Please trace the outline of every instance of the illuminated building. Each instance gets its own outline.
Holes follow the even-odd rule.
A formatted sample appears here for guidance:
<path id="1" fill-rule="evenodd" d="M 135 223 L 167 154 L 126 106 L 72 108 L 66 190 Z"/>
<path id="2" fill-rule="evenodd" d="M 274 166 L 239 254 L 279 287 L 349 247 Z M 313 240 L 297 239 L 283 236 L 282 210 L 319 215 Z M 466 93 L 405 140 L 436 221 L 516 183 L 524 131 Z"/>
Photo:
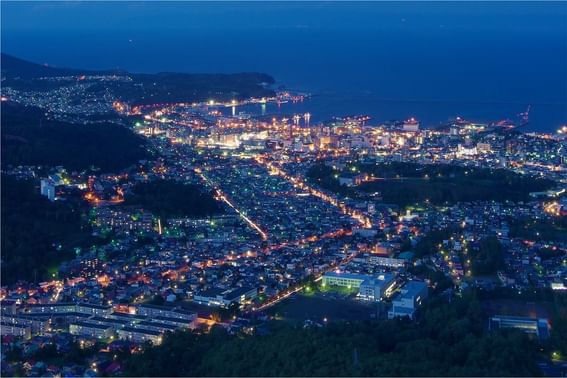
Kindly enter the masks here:
<path id="1" fill-rule="evenodd" d="M 342 273 L 332 272 L 328 272 L 323 275 L 322 281 L 323 285 L 337 286 L 350 287 L 358 288 L 363 282 L 372 277 L 365 275 L 360 274 Z"/>
<path id="2" fill-rule="evenodd" d="M 478 155 L 477 154 L 477 148 L 475 147 L 469 148 L 459 144 L 458 147 L 457 154 L 456 152 L 457 157 L 472 156 Z"/>
<path id="3" fill-rule="evenodd" d="M 370 301 L 380 301 L 385 295 L 389 295 L 390 291 L 395 287 L 395 275 L 388 273 L 379 275 L 375 277 L 367 275 L 346 273 L 328 272 L 323 275 L 322 284 L 324 285 L 348 287 L 349 288 L 359 288 L 358 298 Z"/>
<path id="4" fill-rule="evenodd" d="M 395 277 L 393 274 L 381 274 L 376 277 L 366 279 L 360 284 L 358 297 L 361 299 L 374 302 L 379 301 L 386 296 L 389 296 L 391 292 L 394 288 L 396 284 Z"/>
<path id="5" fill-rule="evenodd" d="M 49 304 L 40 304 L 28 305 L 27 309 L 29 313 L 34 314 L 43 313 L 41 314 L 62 313 L 73 313 L 77 312 L 75 303 L 53 303 Z"/>
<path id="6" fill-rule="evenodd" d="M 50 328 L 51 321 L 49 317 L 45 316 L 34 316 L 22 314 L 15 315 L 6 315 L 8 314 L 2 316 L 2 321 L 9 324 L 30 327 L 32 334 L 37 334 L 44 335 Z"/>
<path id="7" fill-rule="evenodd" d="M 0 306 L 1 314 L 5 315 L 8 314 L 8 315 L 12 315 L 16 314 L 17 310 L 17 305 L 16 301 L 12 300 L 5 299 L 0 302 Z"/>
<path id="8" fill-rule="evenodd" d="M 549 337 L 550 327 L 548 320 L 544 318 L 535 318 L 511 316 L 506 316 L 498 315 L 490 318 L 489 323 L 489 330 L 496 330 L 506 328 L 512 328 L 517 329 L 529 334 L 535 334 L 541 339 L 545 339 Z"/>
<path id="9" fill-rule="evenodd" d="M 12 324 L 2 321 L 0 324 L 0 333 L 2 336 L 6 335 L 10 335 L 18 337 L 21 337 L 25 339 L 31 339 L 31 329 L 29 326 L 17 324 Z"/>
<path id="10" fill-rule="evenodd" d="M 173 332 L 178 329 L 178 325 L 172 325 L 167 323 L 156 321 L 152 319 L 151 321 L 149 320 L 142 321 L 138 324 L 137 328 L 141 328 L 147 331 L 147 330 L 160 332 Z"/>
<path id="11" fill-rule="evenodd" d="M 406 121 L 405 121 L 402 127 L 403 131 L 415 132 L 419 131 L 419 122 L 413 117 Z"/>
<path id="12" fill-rule="evenodd" d="M 143 304 L 138 307 L 138 314 L 146 316 L 153 318 L 170 318 L 174 320 L 183 320 L 189 322 L 195 321 L 197 317 L 197 313 L 179 308 L 174 308 L 165 306 L 161 306 L 148 304 Z"/>
<path id="13" fill-rule="evenodd" d="M 402 287 L 399 294 L 396 295 L 392 301 L 392 308 L 388 313 L 388 318 L 391 319 L 397 317 L 407 316 L 411 319 L 413 319 L 417 309 L 428 296 L 428 288 L 426 282 L 410 281 Z"/>
<path id="14" fill-rule="evenodd" d="M 379 243 L 375 245 L 372 252 L 376 254 L 383 255 L 392 255 L 390 254 L 394 251 L 393 250 L 392 246 L 386 243 Z"/>
<path id="15" fill-rule="evenodd" d="M 162 338 L 162 333 L 158 332 L 158 331 L 146 329 L 129 327 L 125 327 L 122 329 L 117 330 L 118 338 L 136 342 L 140 342 L 151 341 L 155 345 L 161 344 Z"/>
<path id="16" fill-rule="evenodd" d="M 69 313 L 73 314 L 75 313 L 89 315 L 97 315 L 101 316 L 110 314 L 112 309 L 111 306 L 105 305 L 100 305 L 89 303 L 82 303 L 78 304 L 72 303 L 52 303 L 50 304 L 37 304 L 28 306 L 28 312 L 31 314 L 62 314 Z"/>
<path id="17" fill-rule="evenodd" d="M 49 178 L 47 179 L 42 179 L 40 183 L 40 193 L 51 201 L 55 201 L 55 183 Z"/>
<path id="18" fill-rule="evenodd" d="M 89 337 L 96 338 L 108 338 L 113 335 L 114 332 L 112 327 L 108 325 L 102 325 L 93 323 L 83 322 L 78 322 L 70 324 L 69 329 L 69 333 L 73 335 Z"/>
<path id="19" fill-rule="evenodd" d="M 255 288 L 244 287 L 230 290 L 225 290 L 216 288 L 201 292 L 195 295 L 193 299 L 195 302 L 212 306 L 227 307 L 234 303 L 241 305 L 248 303 L 252 300 L 257 297 L 259 291 Z"/>
<path id="20" fill-rule="evenodd" d="M 368 263 L 372 265 L 393 268 L 403 268 L 406 262 L 404 259 L 393 258 L 381 256 L 371 255 L 368 258 Z"/>
<path id="21" fill-rule="evenodd" d="M 478 143 L 476 147 L 478 152 L 481 153 L 489 153 L 491 152 L 491 148 L 490 144 L 486 143 Z"/>

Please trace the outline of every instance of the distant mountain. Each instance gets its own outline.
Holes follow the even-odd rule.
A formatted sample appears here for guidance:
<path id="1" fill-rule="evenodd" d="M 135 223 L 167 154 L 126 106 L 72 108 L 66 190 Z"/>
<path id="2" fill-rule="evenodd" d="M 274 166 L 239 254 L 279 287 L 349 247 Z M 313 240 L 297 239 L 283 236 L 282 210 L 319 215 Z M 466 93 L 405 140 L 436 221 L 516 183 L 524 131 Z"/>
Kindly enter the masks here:
<path id="1" fill-rule="evenodd" d="M 119 71 L 102 71 L 84 70 L 50 66 L 39 64 L 21 59 L 1 52 L 0 68 L 1 66 L 2 77 L 9 78 L 32 79 L 42 77 L 72 76 L 77 75 L 83 75 L 109 73 Z"/>
<path id="2" fill-rule="evenodd" d="M 269 97 L 274 95 L 274 91 L 266 86 L 275 83 L 274 77 L 263 73 L 249 72 L 229 74 L 201 73 L 179 73 L 165 72 L 154 74 L 129 73 L 125 71 L 98 71 L 56 67 L 38 64 L 24 60 L 2 53 L 0 62 L 1 66 L 2 78 L 6 79 L 2 86 L 22 90 L 30 90 L 41 91 L 48 87 L 46 81 L 39 78 L 48 77 L 89 75 L 104 75 L 113 74 L 129 76 L 132 80 L 127 82 L 97 82 L 89 89 L 89 93 L 105 93 L 109 91 L 114 94 L 117 99 L 131 103 L 135 105 L 175 102 L 197 102 L 211 100 L 224 101 L 234 99 L 243 99 L 253 97 Z M 49 83 L 49 89 L 56 85 L 63 85 L 69 83 Z"/>

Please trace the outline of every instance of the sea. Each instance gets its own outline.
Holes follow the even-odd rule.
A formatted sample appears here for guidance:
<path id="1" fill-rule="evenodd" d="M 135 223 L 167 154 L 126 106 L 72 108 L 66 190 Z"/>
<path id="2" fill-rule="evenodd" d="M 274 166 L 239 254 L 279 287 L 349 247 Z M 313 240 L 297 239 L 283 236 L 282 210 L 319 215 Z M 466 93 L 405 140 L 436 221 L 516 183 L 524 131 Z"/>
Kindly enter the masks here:
<path id="1" fill-rule="evenodd" d="M 256 114 L 276 114 L 311 113 L 311 123 L 344 116 L 366 114 L 376 123 L 416 117 L 425 128 L 443 124 L 458 116 L 474 122 L 491 122 L 505 119 L 518 120 L 518 114 L 530 107 L 529 123 L 522 128 L 527 131 L 553 132 L 567 123 L 567 2 L 467 2 L 463 1 L 425 2 L 220 2 L 205 3 L 183 2 L 160 3 L 144 2 L 72 2 L 64 3 L 2 2 L 2 51 L 25 59 L 57 66 L 97 69 L 119 68 L 134 72 L 264 72 L 274 76 L 277 87 L 313 94 L 301 103 L 258 105 L 235 109 Z"/>

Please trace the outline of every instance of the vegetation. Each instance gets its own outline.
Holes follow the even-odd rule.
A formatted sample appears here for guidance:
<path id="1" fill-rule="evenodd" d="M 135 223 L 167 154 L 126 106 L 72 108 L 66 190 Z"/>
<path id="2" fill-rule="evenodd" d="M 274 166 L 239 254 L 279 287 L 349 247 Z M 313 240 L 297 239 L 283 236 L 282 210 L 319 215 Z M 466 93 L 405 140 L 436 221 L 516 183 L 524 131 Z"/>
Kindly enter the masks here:
<path id="1" fill-rule="evenodd" d="M 51 202 L 39 194 L 39 188 L 35 186 L 33 182 L 17 180 L 11 176 L 2 175 L 1 196 L 1 215 L 2 285 L 12 283 L 17 280 L 38 281 L 47 279 L 56 273 L 59 263 L 74 256 L 73 247 L 85 244 L 92 241 L 89 230 L 82 225 L 81 212 L 77 205 L 67 202 Z"/>
<path id="2" fill-rule="evenodd" d="M 20 59 L 10 55 L 2 53 L 1 56 L 2 72 L 2 76 L 8 79 L 17 78 L 23 78 L 27 79 L 45 77 L 69 76 L 74 75 L 82 75 L 97 74 L 97 71 L 77 70 L 73 69 L 53 67 L 35 63 Z"/>
<path id="3" fill-rule="evenodd" d="M 88 89 L 89 92 L 103 94 L 107 91 L 112 92 L 117 99 L 136 105 L 147 104 L 181 102 L 226 101 L 246 99 L 252 97 L 270 97 L 274 95 L 274 91 L 265 86 L 275 82 L 271 76 L 261 73 L 205 74 L 171 73 L 167 72 L 155 74 L 135 74 L 117 71 L 93 71 L 78 69 L 60 68 L 41 65 L 16 58 L 2 53 L 2 75 L 7 79 L 2 85 L 24 90 L 48 90 L 63 86 L 69 85 L 69 82 L 52 82 L 38 79 L 44 77 L 93 75 L 123 75 L 129 77 L 133 80 L 126 82 L 115 81 L 95 84 Z"/>
<path id="4" fill-rule="evenodd" d="M 522 304 L 529 303 L 535 303 L 545 305 L 549 304 L 550 313 L 551 333 L 550 338 L 542 343 L 543 350 L 547 357 L 553 357 L 553 352 L 557 353 L 564 358 L 567 356 L 567 294 L 562 292 L 554 291 L 549 288 L 536 288 L 528 290 L 518 290 L 514 288 L 503 287 L 490 291 L 477 291 L 480 301 L 489 300 L 501 299 L 517 301 Z M 534 316 L 529 314 L 525 314 L 525 316 Z"/>
<path id="5" fill-rule="evenodd" d="M 504 248 L 496 237 L 488 237 L 480 241 L 478 248 L 470 248 L 470 254 L 472 262 L 472 270 L 474 275 L 488 275 L 495 274 L 498 270 L 503 269 L 505 265 L 504 260 Z"/>
<path id="6" fill-rule="evenodd" d="M 323 188 L 348 197 L 356 197 L 356 191 L 352 188 L 345 185 L 341 185 L 338 179 L 339 175 L 341 172 L 328 166 L 324 164 L 319 163 L 311 166 L 307 173 L 306 177 L 311 181 L 317 184 Z"/>
<path id="7" fill-rule="evenodd" d="M 428 255 L 436 253 L 438 250 L 438 245 L 442 243 L 444 240 L 448 240 L 454 234 L 454 230 L 451 228 L 446 228 L 439 230 L 433 230 L 427 233 L 427 234 L 420 238 L 415 247 L 415 253 L 418 258 Z"/>
<path id="8" fill-rule="evenodd" d="M 2 166 L 11 165 L 37 165 L 56 166 L 61 165 L 68 169 L 81 171 L 93 167 L 99 168 L 106 172 L 119 170 L 127 167 L 146 157 L 146 152 L 142 146 L 144 142 L 142 138 L 126 128 L 115 124 L 77 125 L 47 119 L 40 109 L 11 104 L 2 103 L 2 131 L 1 148 Z"/>
<path id="9" fill-rule="evenodd" d="M 271 76 L 259 73 L 213 74 L 160 73 L 155 75 L 145 74 L 131 74 L 133 82 L 119 82 L 113 83 L 111 89 L 118 98 L 136 105 L 143 104 L 180 102 L 200 102 L 212 100 L 219 101 L 230 101 L 234 99 L 246 99 L 252 97 L 269 97 L 274 95 L 273 91 L 264 87 L 262 83 L 271 84 L 275 81 Z M 102 90 L 107 84 L 93 86 L 89 90 L 93 91 Z"/>
<path id="10" fill-rule="evenodd" d="M 170 180 L 160 180 L 137 184 L 133 189 L 132 193 L 126 195 L 125 205 L 137 205 L 149 210 L 156 215 L 166 218 L 175 217 L 203 217 L 218 213 L 222 210 L 211 194 L 203 192 L 198 186 L 185 184 Z"/>
<path id="11" fill-rule="evenodd" d="M 446 275 L 441 271 L 431 268 L 424 264 L 422 264 L 415 266 L 410 266 L 408 269 L 409 272 L 414 275 L 425 279 L 429 281 L 432 288 L 432 294 L 441 293 L 447 289 L 454 287 L 453 286 L 453 281 Z"/>
<path id="12" fill-rule="evenodd" d="M 567 295 L 557 294 L 553 295 L 552 328 L 551 336 L 546 346 L 551 353 L 558 352 L 564 359 L 567 355 Z"/>
<path id="13" fill-rule="evenodd" d="M 479 304 L 475 299 L 456 299 L 450 304 L 433 300 L 419 324 L 405 320 L 367 322 L 332 323 L 322 328 L 313 327 L 306 329 L 285 324 L 273 325 L 270 335 L 231 336 L 221 329 L 213 329 L 209 334 L 199 335 L 188 332 L 180 332 L 167 336 L 161 346 L 147 348 L 142 354 L 132 355 L 126 363 L 127 368 L 126 375 L 135 376 L 349 376 L 533 376 L 539 374 L 535 359 L 536 355 L 534 343 L 524 334 L 517 332 L 487 333 L 484 327 L 483 315 Z"/>
<path id="14" fill-rule="evenodd" d="M 45 363 L 42 373 L 46 373 L 45 368 L 50 365 L 60 366 L 67 365 L 87 365 L 89 360 L 96 355 L 103 346 L 101 342 L 86 345 L 82 345 L 78 341 L 74 341 L 64 346 L 64 348 L 58 349 L 55 343 L 46 343 L 31 353 L 25 350 L 16 344 L 9 344 L 3 351 L 6 355 L 5 361 L 10 363 L 17 362 L 21 362 L 30 359 L 43 362 Z M 26 375 L 26 370 L 20 365 L 16 367 L 15 371 L 7 372 L 3 363 L 2 370 L 2 376 L 16 376 L 20 377 Z M 122 351 L 113 352 L 121 357 L 126 354 Z"/>
<path id="15" fill-rule="evenodd" d="M 471 201 L 505 201 L 509 200 L 514 201 L 528 200 L 530 192 L 541 191 L 549 188 L 553 185 L 552 181 L 527 177 L 505 170 L 496 170 L 476 168 L 469 168 L 452 165 L 423 165 L 412 163 L 382 163 L 378 164 L 355 164 L 341 171 L 319 164 L 312 166 L 308 172 L 308 177 L 322 187 L 340 194 L 352 197 L 366 197 L 373 193 L 379 192 L 384 202 L 403 206 L 428 201 L 433 204 L 442 204 Z M 356 188 L 352 187 L 340 186 L 339 177 L 358 173 L 365 173 L 377 179 L 363 183 Z"/>
<path id="16" fill-rule="evenodd" d="M 567 215 L 550 219 L 534 219 L 530 218 L 516 219 L 511 219 L 509 224 L 510 226 L 510 236 L 523 238 L 535 241 L 539 241 L 543 240 L 548 241 L 553 241 L 567 243 Z"/>

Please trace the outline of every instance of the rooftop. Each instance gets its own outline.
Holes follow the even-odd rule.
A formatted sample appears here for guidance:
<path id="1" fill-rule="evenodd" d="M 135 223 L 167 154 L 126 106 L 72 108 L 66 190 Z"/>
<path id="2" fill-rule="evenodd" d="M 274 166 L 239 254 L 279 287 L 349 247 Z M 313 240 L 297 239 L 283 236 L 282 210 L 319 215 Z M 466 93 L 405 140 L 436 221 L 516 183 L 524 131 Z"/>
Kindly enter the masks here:
<path id="1" fill-rule="evenodd" d="M 403 286 L 400 296 L 403 298 L 412 298 L 416 296 L 423 290 L 427 288 L 427 284 L 425 282 L 417 281 L 410 281 Z"/>
<path id="2" fill-rule="evenodd" d="M 328 277 L 343 278 L 348 279 L 359 280 L 363 281 L 368 279 L 372 277 L 366 275 L 350 273 L 346 273 L 342 272 L 341 273 L 333 272 L 328 272 L 323 276 Z"/>

